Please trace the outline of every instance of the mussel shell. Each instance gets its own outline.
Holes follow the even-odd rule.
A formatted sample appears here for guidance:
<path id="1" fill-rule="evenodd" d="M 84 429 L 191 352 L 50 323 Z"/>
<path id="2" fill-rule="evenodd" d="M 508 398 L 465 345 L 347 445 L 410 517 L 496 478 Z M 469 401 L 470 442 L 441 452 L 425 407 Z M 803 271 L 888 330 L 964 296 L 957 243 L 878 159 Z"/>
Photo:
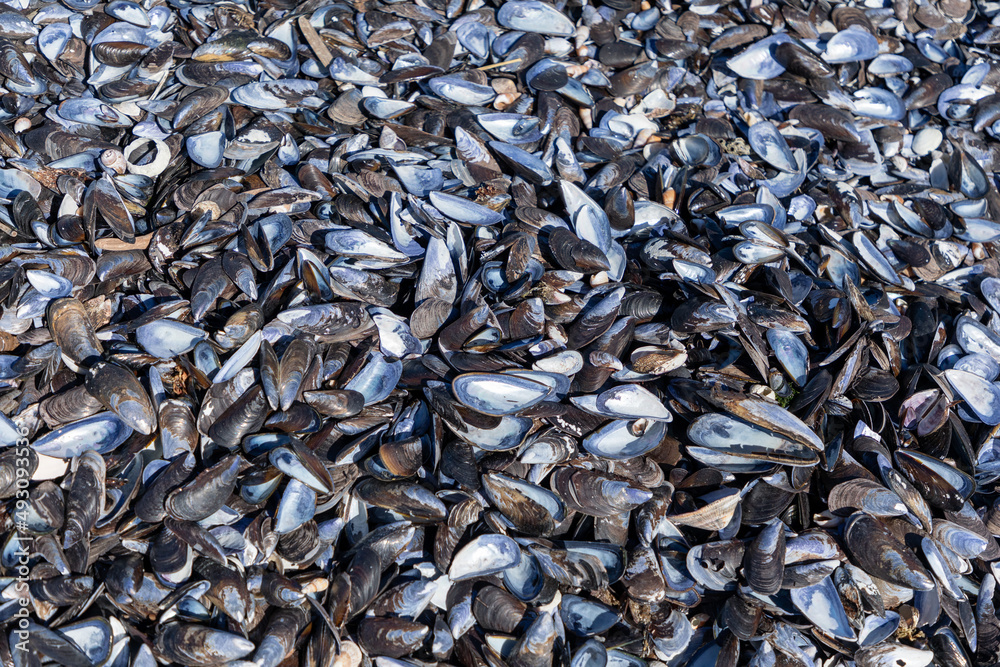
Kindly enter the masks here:
<path id="1" fill-rule="evenodd" d="M 887 667 L 892 664 L 898 667 L 926 667 L 934 660 L 934 652 L 922 649 L 893 642 L 883 642 L 883 643 L 860 649 L 855 654 L 855 660 L 860 667 Z"/>
<path id="2" fill-rule="evenodd" d="M 204 626 L 187 623 L 169 623 L 162 626 L 156 637 L 156 648 L 164 655 L 180 664 L 207 667 L 227 661 L 237 660 L 251 653 L 255 648 L 254 643 L 241 636 Z"/>
<path id="3" fill-rule="evenodd" d="M 479 536 L 463 547 L 455 555 L 449 570 L 449 578 L 453 581 L 460 581 L 464 579 L 495 574 L 517 566 L 521 559 L 521 551 L 517 544 L 511 539 L 505 536 L 493 534 Z"/>
<path id="4" fill-rule="evenodd" d="M 490 472 L 482 477 L 483 489 L 487 496 L 498 509 L 513 525 L 518 531 L 531 535 L 550 535 L 555 529 L 556 524 L 565 518 L 565 510 L 562 502 L 556 494 L 521 480 Z"/>
<path id="5" fill-rule="evenodd" d="M 851 516 L 847 522 L 844 535 L 846 547 L 861 568 L 890 583 L 918 590 L 927 590 L 934 587 L 933 581 L 921 563 L 905 545 L 896 539 L 888 529 L 876 518 L 860 513 Z"/>
<path id="6" fill-rule="evenodd" d="M 129 371 L 117 365 L 104 362 L 96 362 L 87 372 L 85 383 L 87 391 L 120 417 L 129 427 L 141 433 L 152 434 L 157 425 L 157 419 L 151 402 L 146 392 L 133 374 Z"/>
<path id="7" fill-rule="evenodd" d="M 477 591 L 473 606 L 473 612 L 477 620 L 485 629 L 510 634 L 519 626 L 527 611 L 527 606 L 521 601 L 503 589 L 496 586 L 487 586 Z"/>
<path id="8" fill-rule="evenodd" d="M 434 521 L 445 518 L 447 511 L 443 503 L 432 493 L 421 485 L 404 481 L 384 482 L 374 479 L 364 479 L 356 485 L 354 491 L 361 499 L 373 505 L 394 511 L 417 520 Z"/>
<path id="9" fill-rule="evenodd" d="M 103 412 L 98 414 L 67 424 L 43 436 L 32 443 L 32 448 L 39 454 L 67 459 L 79 455 L 88 450 L 105 453 L 113 450 L 123 443 L 133 432 L 118 416 L 110 412 Z"/>
<path id="10" fill-rule="evenodd" d="M 836 637 L 850 641 L 856 641 L 855 632 L 851 625 L 840 598 L 838 591 L 831 578 L 826 578 L 815 584 L 805 587 L 792 589 L 790 593 L 793 605 L 820 629 Z"/>
<path id="11" fill-rule="evenodd" d="M 784 525 L 779 521 L 775 520 L 768 524 L 747 548 L 744 557 L 744 568 L 748 583 L 755 592 L 765 596 L 777 593 L 782 584 L 785 555 L 785 544 Z"/>
<path id="12" fill-rule="evenodd" d="M 567 629 L 578 636 L 590 636 L 602 633 L 611 628 L 618 620 L 618 614 L 612 609 L 597 601 L 573 595 L 563 595 L 559 608 L 561 617 Z"/>
<path id="13" fill-rule="evenodd" d="M 237 478 L 241 465 L 241 458 L 234 454 L 226 457 L 213 466 L 203 471 L 193 480 L 184 486 L 172 491 L 165 499 L 165 510 L 176 519 L 191 521 L 199 521 L 213 514 L 221 508 L 229 498 L 235 488 Z"/>
<path id="14" fill-rule="evenodd" d="M 964 503 L 976 490 L 975 481 L 965 473 L 937 459 L 918 452 L 898 450 L 894 456 L 897 465 L 931 505 L 943 509 L 953 511 L 961 509 Z"/>
<path id="15" fill-rule="evenodd" d="M 828 506 L 831 512 L 849 514 L 856 510 L 862 510 L 874 516 L 884 517 L 891 516 L 898 516 L 906 514 L 907 508 L 896 494 L 874 482 L 863 478 L 858 478 L 843 482 L 832 489 L 828 497 Z"/>
<path id="16" fill-rule="evenodd" d="M 641 486 L 624 477 L 612 474 L 573 468 L 560 468 L 552 474 L 552 487 L 569 509 L 592 516 L 600 517 L 613 515 L 636 508 L 652 498 L 652 493 Z"/>
<path id="17" fill-rule="evenodd" d="M 99 360 L 103 350 L 83 305 L 75 298 L 67 297 L 51 301 L 47 309 L 47 315 L 52 339 L 67 358 L 77 365 L 88 366 Z"/>

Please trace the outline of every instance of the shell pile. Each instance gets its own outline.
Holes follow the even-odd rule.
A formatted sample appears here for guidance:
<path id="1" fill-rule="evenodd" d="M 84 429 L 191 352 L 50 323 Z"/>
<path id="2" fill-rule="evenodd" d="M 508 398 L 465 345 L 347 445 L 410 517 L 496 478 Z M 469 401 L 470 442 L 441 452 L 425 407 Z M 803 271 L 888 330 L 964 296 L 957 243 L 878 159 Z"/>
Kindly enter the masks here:
<path id="1" fill-rule="evenodd" d="M 1000 141 L 1000 4 L 994 0 L 598 0 L 365 0 L 347 1 L 5 0 L 0 11 L 0 657 L 3 667 L 251 667 L 992 667 L 1000 662 L 1000 624 L 994 611 L 1000 567 Z"/>

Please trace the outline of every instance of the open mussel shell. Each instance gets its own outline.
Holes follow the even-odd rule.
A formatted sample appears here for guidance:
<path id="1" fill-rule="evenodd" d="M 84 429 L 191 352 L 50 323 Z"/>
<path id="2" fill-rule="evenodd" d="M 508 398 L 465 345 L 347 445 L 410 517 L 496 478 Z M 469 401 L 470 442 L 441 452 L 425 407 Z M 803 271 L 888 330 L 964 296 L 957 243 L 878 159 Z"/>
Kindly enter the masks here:
<path id="1" fill-rule="evenodd" d="M 502 572 L 518 565 L 521 559 L 521 550 L 513 540 L 499 535 L 485 535 L 477 538 L 462 548 L 456 553 L 449 571 L 449 577 L 454 581 L 459 581 L 463 579 Z"/>
<path id="2" fill-rule="evenodd" d="M 518 0 L 510 3 L 506 3 L 497 14 L 497 21 L 506 28 L 528 32 L 535 32 L 547 35 L 561 36 L 565 37 L 571 35 L 574 29 L 568 18 L 547 4 L 536 0 Z"/>
<path id="3" fill-rule="evenodd" d="M 559 612 L 562 620 L 568 630 L 579 636 L 590 636 L 600 634 L 611 628 L 618 620 L 618 614 L 612 609 L 597 601 L 573 595 L 564 595 L 560 603 Z"/>
<path id="4" fill-rule="evenodd" d="M 666 432 L 666 425 L 661 421 L 640 419 L 636 420 L 616 420 L 596 431 L 583 440 L 582 446 L 585 450 L 593 454 L 611 459 L 629 459 L 645 454 L 659 446 Z"/>
<path id="5" fill-rule="evenodd" d="M 715 166 L 721 160 L 721 152 L 718 145 L 711 138 L 696 134 L 693 134 L 680 139 L 673 144 L 673 149 L 684 163 L 690 166 Z"/>
<path id="6" fill-rule="evenodd" d="M 618 419 L 642 419 L 662 421 L 670 421 L 672 417 L 669 411 L 657 397 L 648 390 L 639 385 L 623 385 L 598 394 L 592 404 L 588 401 L 576 404 L 583 409 L 590 409 L 599 414 Z"/>
<path id="7" fill-rule="evenodd" d="M 824 445 L 821 439 L 799 418 L 776 403 L 752 396 L 726 391 L 712 391 L 701 394 L 703 398 L 734 416 L 818 451 L 823 451 Z"/>
<path id="8" fill-rule="evenodd" d="M 719 531 L 728 526 L 737 511 L 741 498 L 741 493 L 736 489 L 722 488 L 707 494 L 700 499 L 705 504 L 695 509 L 687 512 L 671 515 L 670 519 L 673 523 L 711 531 Z"/>
<path id="9" fill-rule="evenodd" d="M 735 590 L 737 583 L 737 570 L 742 561 L 745 548 L 741 543 L 730 541 L 719 541 L 695 545 L 688 551 L 685 561 L 686 567 L 690 577 L 695 581 L 708 589 L 716 591 Z"/>
<path id="10" fill-rule="evenodd" d="M 545 586 L 544 576 L 536 558 L 533 554 L 522 549 L 520 562 L 516 565 L 506 568 L 503 572 L 504 585 L 507 590 L 521 601 L 531 601 L 541 594 Z"/>
<path id="11" fill-rule="evenodd" d="M 1000 423 L 1000 390 L 991 382 L 980 376 L 969 371 L 954 369 L 944 370 L 944 376 L 959 397 L 963 399 L 975 416 L 984 423 L 994 425 Z"/>
<path id="12" fill-rule="evenodd" d="M 795 607 L 818 628 L 836 638 L 849 641 L 856 641 L 857 637 L 855 632 L 845 611 L 836 587 L 833 582 L 832 578 L 828 577 L 813 585 L 792 589 L 790 593 L 791 599 Z"/>
<path id="13" fill-rule="evenodd" d="M 927 667 L 934 659 L 934 653 L 929 650 L 925 650 L 889 641 L 860 649 L 855 654 L 855 660 L 859 667 L 886 667 L 891 664 L 901 667 Z"/>
<path id="14" fill-rule="evenodd" d="M 499 416 L 513 414 L 536 404 L 548 397 L 552 391 L 548 386 L 536 381 L 512 375 L 479 373 L 471 373 L 456 377 L 452 387 L 456 397 L 460 402 L 472 409 L 486 414 Z"/>
<path id="15" fill-rule="evenodd" d="M 865 618 L 863 625 L 858 632 L 858 644 L 863 647 L 876 645 L 894 635 L 900 624 L 901 618 L 899 614 L 893 611 L 886 611 L 884 616 L 870 615 Z"/>
<path id="16" fill-rule="evenodd" d="M 820 460 L 817 452 L 806 446 L 776 435 L 747 422 L 720 413 L 710 413 L 697 417 L 688 428 L 688 437 L 693 443 L 731 457 L 764 462 L 806 466 L 815 465 Z"/>
<path id="17" fill-rule="evenodd" d="M 136 331 L 136 339 L 140 346 L 149 353 L 163 359 L 169 359 L 193 350 L 196 345 L 207 337 L 207 333 L 203 330 L 174 320 L 162 319 L 140 326 Z"/>
<path id="18" fill-rule="evenodd" d="M 49 433 L 32 443 L 32 447 L 35 452 L 49 456 L 68 459 L 79 455 L 88 450 L 93 450 L 101 453 L 111 451 L 125 441 L 134 431 L 112 412 L 103 412 L 65 425 Z"/>

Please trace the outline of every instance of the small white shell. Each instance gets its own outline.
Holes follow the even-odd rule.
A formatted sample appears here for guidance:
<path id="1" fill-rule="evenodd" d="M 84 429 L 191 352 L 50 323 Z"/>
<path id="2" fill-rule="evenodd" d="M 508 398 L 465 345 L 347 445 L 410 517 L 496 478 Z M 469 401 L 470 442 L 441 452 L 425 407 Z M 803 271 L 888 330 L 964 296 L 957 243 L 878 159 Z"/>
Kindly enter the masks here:
<path id="1" fill-rule="evenodd" d="M 155 178 L 165 171 L 171 159 L 171 152 L 166 143 L 159 139 L 153 138 L 139 138 L 129 144 L 124 151 L 128 171 L 133 174 L 142 175 Z M 127 159 L 134 151 L 148 142 L 152 142 L 156 149 L 156 154 L 153 160 L 147 164 L 141 165 L 135 164 Z"/>

